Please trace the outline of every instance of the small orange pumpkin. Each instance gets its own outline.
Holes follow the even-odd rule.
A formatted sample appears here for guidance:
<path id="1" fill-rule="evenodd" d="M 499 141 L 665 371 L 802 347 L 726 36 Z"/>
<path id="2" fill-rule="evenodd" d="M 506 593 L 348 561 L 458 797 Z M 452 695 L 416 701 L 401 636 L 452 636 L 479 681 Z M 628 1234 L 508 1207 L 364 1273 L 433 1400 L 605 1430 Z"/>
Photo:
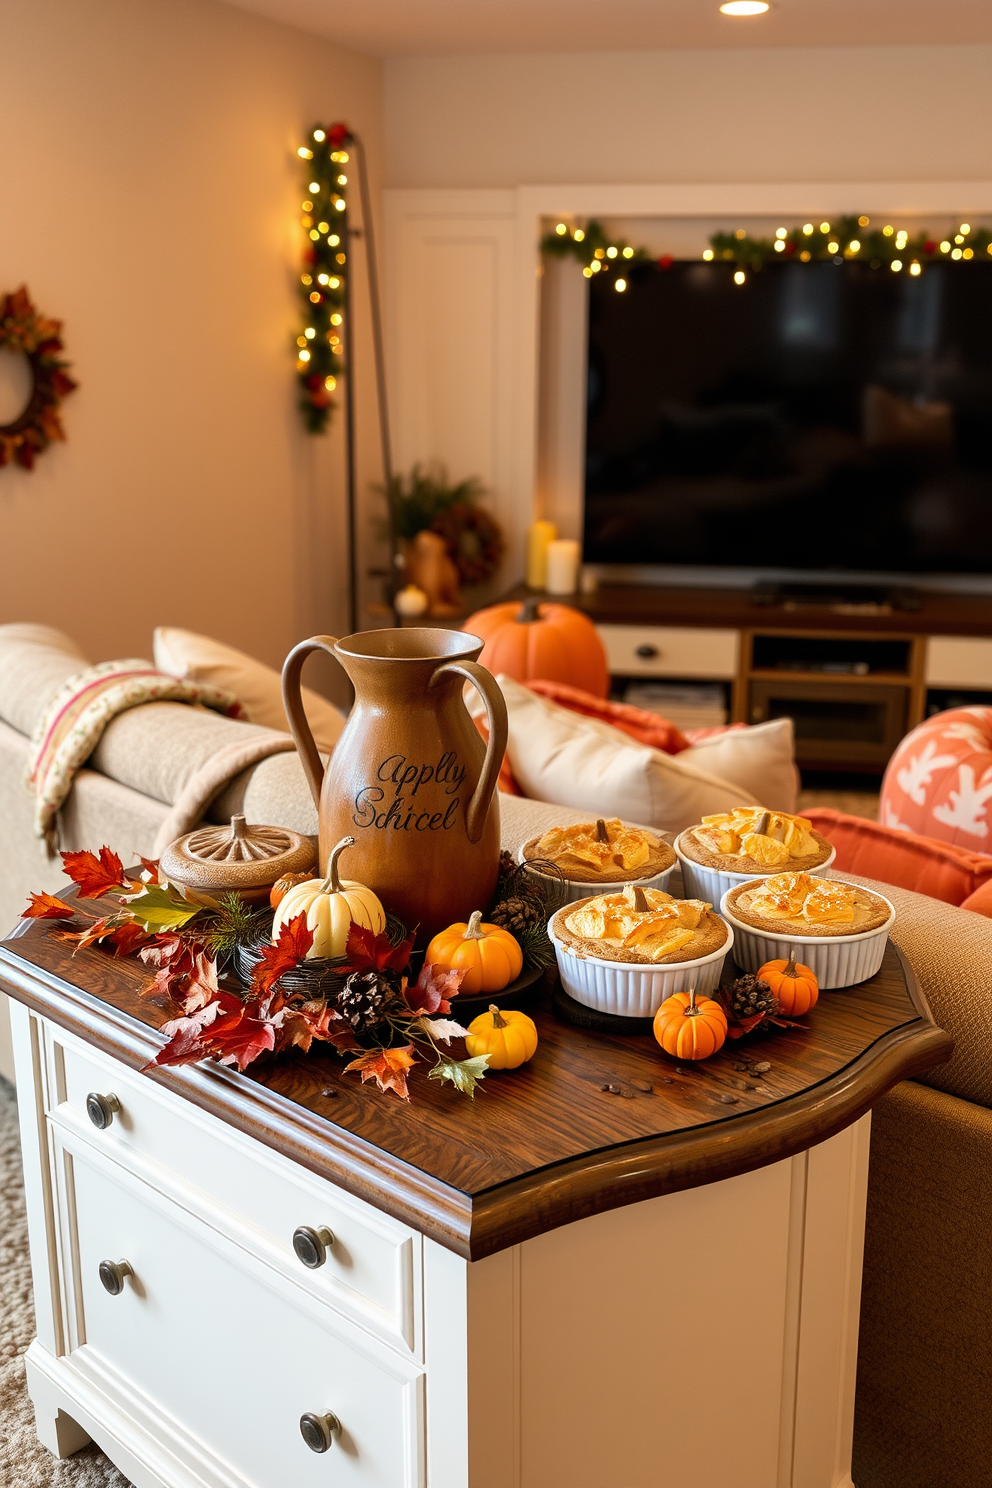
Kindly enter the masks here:
<path id="1" fill-rule="evenodd" d="M 468 922 L 455 923 L 438 933 L 430 942 L 425 953 L 425 963 L 466 972 L 459 989 L 462 995 L 499 992 L 521 974 L 523 959 L 521 948 L 512 934 L 497 925 L 482 922 L 481 911 L 474 911 Z"/>
<path id="2" fill-rule="evenodd" d="M 778 1000 L 781 1013 L 786 1017 L 803 1016 L 817 1003 L 819 990 L 818 982 L 814 973 L 808 966 L 797 962 L 794 954 L 788 961 L 780 959 L 765 963 L 756 974 L 758 979 L 765 982 Z"/>
<path id="3" fill-rule="evenodd" d="M 269 894 L 269 903 L 274 910 L 278 908 L 287 892 L 298 884 L 308 881 L 313 876 L 312 871 L 285 874 L 273 884 Z"/>
<path id="4" fill-rule="evenodd" d="M 479 662 L 495 674 L 504 673 L 520 682 L 536 679 L 549 680 L 579 688 L 602 699 L 609 695 L 609 675 L 605 649 L 593 623 L 581 612 L 565 605 L 538 602 L 535 597 L 529 597 L 521 604 L 516 601 L 492 606 L 474 614 L 464 623 L 467 632 L 480 636 L 485 642 Z"/>
<path id="5" fill-rule="evenodd" d="M 724 1010 L 715 1000 L 703 997 L 697 1000 L 695 988 L 686 993 L 676 993 L 667 998 L 658 1009 L 653 1020 L 654 1036 L 663 1049 L 672 1056 L 685 1060 L 701 1060 L 709 1057 L 721 1048 L 727 1036 L 727 1019 Z"/>

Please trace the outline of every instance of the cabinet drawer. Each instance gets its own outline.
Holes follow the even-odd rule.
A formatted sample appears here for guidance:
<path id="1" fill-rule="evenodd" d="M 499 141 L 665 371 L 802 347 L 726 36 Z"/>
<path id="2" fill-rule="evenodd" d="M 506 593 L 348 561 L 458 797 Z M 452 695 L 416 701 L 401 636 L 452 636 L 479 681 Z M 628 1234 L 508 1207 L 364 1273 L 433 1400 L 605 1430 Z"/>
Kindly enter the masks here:
<path id="1" fill-rule="evenodd" d="M 736 675 L 739 644 L 738 632 L 730 630 L 602 625 L 597 627 L 606 649 L 610 674 L 625 676 L 677 677 L 728 680 Z"/>
<path id="2" fill-rule="evenodd" d="M 423 1372 L 313 1300 L 305 1290 L 256 1261 L 187 1212 L 81 1141 L 55 1139 L 64 1277 L 70 1304 L 69 1365 L 140 1418 L 151 1415 L 177 1454 L 224 1468 L 201 1479 L 264 1488 L 326 1488 L 423 1488 Z M 299 1429 L 302 1414 L 336 1415 L 341 1427 L 326 1454 L 310 1451 Z M 101 1262 L 131 1267 L 117 1296 L 109 1294 L 100 1280 Z"/>
<path id="3" fill-rule="evenodd" d="M 949 687 L 992 691 L 992 639 L 953 637 L 931 637 L 927 643 L 925 678 L 928 685 L 935 687 Z"/>
<path id="4" fill-rule="evenodd" d="M 69 1131 L 81 1133 L 89 1143 L 168 1192 L 213 1224 L 388 1340 L 414 1351 L 421 1347 L 418 1327 L 422 1241 L 419 1234 L 214 1118 L 178 1096 L 48 1025 L 50 1114 Z M 334 1242 L 326 1246 L 324 1263 L 311 1271 L 296 1257 L 292 1242 L 294 1231 L 301 1226 L 330 1231 Z M 119 1105 L 108 1126 L 100 1130 L 86 1113 L 90 1094 L 115 1097 Z"/>

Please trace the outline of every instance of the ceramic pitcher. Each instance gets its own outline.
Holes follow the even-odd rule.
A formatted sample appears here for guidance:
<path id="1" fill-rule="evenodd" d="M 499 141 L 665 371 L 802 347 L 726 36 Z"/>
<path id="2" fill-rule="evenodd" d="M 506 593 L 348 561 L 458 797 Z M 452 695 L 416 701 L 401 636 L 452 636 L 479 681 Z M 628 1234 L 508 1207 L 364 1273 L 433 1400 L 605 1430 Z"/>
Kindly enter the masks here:
<path id="1" fill-rule="evenodd" d="M 319 863 L 322 873 L 331 848 L 345 835 L 356 839 L 341 867 L 347 877 L 366 883 L 411 930 L 419 925 L 418 944 L 452 921 L 467 920 L 473 910 L 487 907 L 497 879 L 500 838 L 496 783 L 507 739 L 507 716 L 503 697 L 493 675 L 475 662 L 484 644 L 479 638 L 457 631 L 426 627 L 366 631 L 341 639 L 319 635 L 295 646 L 283 667 L 283 694 L 288 721 L 319 813 Z M 304 660 L 320 648 L 339 660 L 354 686 L 355 703 L 325 771 L 300 701 L 300 677 Z M 480 691 L 488 714 L 489 740 L 484 744 L 462 698 L 466 680 Z"/>

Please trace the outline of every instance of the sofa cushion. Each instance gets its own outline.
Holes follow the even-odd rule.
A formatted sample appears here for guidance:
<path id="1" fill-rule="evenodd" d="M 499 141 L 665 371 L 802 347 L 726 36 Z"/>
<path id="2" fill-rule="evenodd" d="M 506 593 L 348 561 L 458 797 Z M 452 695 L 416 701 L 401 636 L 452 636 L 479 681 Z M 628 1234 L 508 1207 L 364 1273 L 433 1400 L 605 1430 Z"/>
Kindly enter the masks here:
<path id="1" fill-rule="evenodd" d="M 242 705 L 249 722 L 287 733 L 288 725 L 282 699 L 281 678 L 278 672 L 237 649 L 205 636 L 174 627 L 158 627 L 154 633 L 154 660 L 160 670 L 187 680 L 212 683 L 233 693 Z M 334 705 L 311 689 L 301 688 L 304 706 L 318 750 L 324 755 L 331 752 L 344 727 L 344 716 Z"/>
<path id="2" fill-rule="evenodd" d="M 30 737 L 47 704 L 69 678 L 79 674 L 89 666 L 89 660 L 72 639 L 58 630 L 41 624 L 13 623 L 0 626 L 0 718 L 19 732 Z"/>
<path id="3" fill-rule="evenodd" d="M 981 913 L 992 913 L 992 858 L 913 833 L 897 830 L 869 820 L 848 815 L 829 808 L 813 808 L 805 812 L 817 831 L 829 839 L 836 849 L 835 868 L 849 872 L 867 874 L 890 885 L 897 885 L 954 905 L 962 905 L 986 885 L 990 886 L 989 894 L 966 906 Z"/>
<path id="4" fill-rule="evenodd" d="M 950 710 L 936 715 L 909 732 L 899 744 L 885 772 L 880 797 L 880 819 L 883 824 L 901 831 L 914 832 L 976 852 L 992 854 L 992 708 L 976 706 Z"/>
<path id="5" fill-rule="evenodd" d="M 749 790 L 707 771 L 690 759 L 692 749 L 673 756 L 639 743 L 607 723 L 562 708 L 502 674 L 498 679 L 507 704 L 509 730 L 507 752 L 514 779 L 526 796 L 599 815 L 614 816 L 675 832 L 698 821 L 702 814 L 729 810 L 736 805 L 761 804 Z"/>

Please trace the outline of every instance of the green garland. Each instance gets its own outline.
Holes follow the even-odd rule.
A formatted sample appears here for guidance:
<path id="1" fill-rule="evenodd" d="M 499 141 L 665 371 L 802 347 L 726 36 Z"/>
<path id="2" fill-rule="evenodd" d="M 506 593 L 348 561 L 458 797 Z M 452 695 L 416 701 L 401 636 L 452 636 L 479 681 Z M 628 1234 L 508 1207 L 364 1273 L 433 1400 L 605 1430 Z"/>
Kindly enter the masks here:
<path id="1" fill-rule="evenodd" d="M 910 274 L 919 274 L 926 263 L 943 260 L 970 261 L 982 254 L 992 255 L 992 230 L 964 223 L 942 239 L 922 231 L 912 235 L 889 224 L 873 228 L 868 215 L 845 215 L 833 221 L 807 222 L 789 229 L 782 227 L 770 238 L 753 238 L 743 229 L 712 234 L 702 256 L 705 261 L 723 261 L 735 265 L 739 275 L 748 269 L 758 272 L 767 264 L 781 259 L 795 259 L 801 262 L 839 262 L 858 259 L 873 268 L 887 267 L 896 272 L 906 268 Z M 625 240 L 608 237 L 599 221 L 591 220 L 585 226 L 560 223 L 541 240 L 541 251 L 549 256 L 574 258 L 582 264 L 585 277 L 612 270 L 622 271 L 627 264 L 654 261 L 663 269 L 675 262 L 669 254 L 656 259 L 645 249 L 631 247 Z M 622 274 L 614 281 L 617 289 L 627 288 Z"/>
<path id="2" fill-rule="evenodd" d="M 352 136 L 347 124 L 337 123 L 327 127 L 315 126 L 297 153 L 304 165 L 304 196 L 301 221 L 306 237 L 299 291 L 302 309 L 302 324 L 294 346 L 300 390 L 299 406 L 309 433 L 324 433 L 334 408 L 333 393 L 344 367 L 343 335 L 348 236 L 347 184 L 348 144 Z"/>

